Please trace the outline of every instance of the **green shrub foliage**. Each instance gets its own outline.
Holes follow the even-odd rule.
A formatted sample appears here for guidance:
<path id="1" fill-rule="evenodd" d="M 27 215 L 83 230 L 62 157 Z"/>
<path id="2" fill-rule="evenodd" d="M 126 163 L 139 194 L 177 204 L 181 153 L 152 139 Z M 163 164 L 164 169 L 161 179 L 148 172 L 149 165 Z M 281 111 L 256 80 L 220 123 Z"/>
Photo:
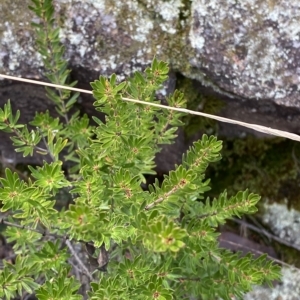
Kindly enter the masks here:
<path id="1" fill-rule="evenodd" d="M 155 174 L 154 158 L 164 144 L 174 143 L 178 126 L 183 125 L 181 121 L 182 113 L 152 106 L 123 101 L 123 97 L 143 100 L 149 103 L 160 103 L 155 97 L 156 92 L 167 79 L 169 69 L 166 63 L 155 59 L 143 73 L 137 72 L 128 80 L 118 84 L 116 74 L 108 78 L 102 76 L 92 83 L 95 110 L 105 113 L 105 122 L 93 116 L 96 126 L 89 125 L 89 119 L 76 113 L 69 116 L 78 95 L 62 90 L 47 89 L 47 94 L 54 103 L 61 118 L 54 118 L 47 113 L 37 113 L 31 124 L 36 130 L 29 129 L 26 124 L 18 124 L 20 112 L 13 112 L 9 101 L 0 111 L 0 129 L 13 135 L 12 140 L 16 150 L 24 155 L 47 155 L 52 158 L 39 167 L 29 166 L 31 174 L 27 181 L 20 179 L 18 175 L 7 168 L 1 182 L 0 192 L 2 223 L 7 225 L 4 234 L 7 240 L 14 243 L 15 262 L 5 261 L 0 274 L 0 297 L 7 299 L 34 293 L 38 299 L 84 299 L 79 290 L 82 282 L 73 276 L 71 257 L 76 257 L 79 263 L 75 270 L 88 278 L 88 299 L 206 299 L 242 297 L 255 284 L 269 283 L 280 276 L 280 269 L 264 256 L 254 259 L 250 254 L 242 257 L 218 246 L 216 227 L 232 217 L 255 212 L 259 196 L 244 190 L 229 198 L 225 191 L 217 199 L 204 199 L 204 193 L 210 189 L 209 180 L 205 178 L 205 171 L 209 164 L 220 160 L 221 141 L 205 135 L 183 155 L 182 163 L 169 173 L 161 184 L 157 181 L 146 191 L 141 188 L 147 174 Z M 43 56 L 48 78 L 55 83 L 68 84 L 69 71 L 63 57 L 63 49 L 58 39 L 59 30 L 54 28 L 54 13 L 52 1 L 33 0 L 32 10 L 42 19 L 36 26 L 38 48 Z M 185 107 L 184 95 L 177 91 L 166 99 L 169 106 Z M 61 209 L 54 208 L 63 189 L 72 196 L 72 203 Z M 86 257 L 78 257 L 74 244 L 85 249 Z M 66 161 L 72 164 L 68 177 L 61 168 Z"/>

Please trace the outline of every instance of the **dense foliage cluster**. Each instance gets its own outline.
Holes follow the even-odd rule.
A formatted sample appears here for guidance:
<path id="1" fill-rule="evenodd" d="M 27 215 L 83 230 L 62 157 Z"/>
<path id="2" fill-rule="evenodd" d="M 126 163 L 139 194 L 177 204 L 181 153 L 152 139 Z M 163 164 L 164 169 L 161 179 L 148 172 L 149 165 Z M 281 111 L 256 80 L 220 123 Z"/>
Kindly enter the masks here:
<path id="1" fill-rule="evenodd" d="M 62 90 L 47 90 L 47 95 L 55 103 L 61 118 L 54 118 L 47 113 L 37 113 L 30 125 L 37 129 L 18 123 L 20 112 L 13 113 L 9 101 L 0 112 L 0 129 L 13 134 L 12 140 L 17 151 L 27 155 L 47 155 L 52 158 L 39 167 L 30 167 L 31 174 L 28 180 L 19 179 L 19 175 L 6 168 L 5 178 L 1 178 L 0 194 L 2 222 L 8 225 L 4 233 L 8 241 L 14 243 L 15 262 L 5 262 L 0 274 L 0 297 L 7 299 L 34 293 L 38 299 L 83 299 L 79 291 L 82 283 L 70 268 L 86 275 L 89 288 L 88 299 L 189 299 L 194 296 L 198 299 L 230 299 L 234 296 L 240 297 L 255 284 L 261 284 L 279 278 L 279 268 L 264 256 L 254 260 L 250 254 L 244 257 L 219 247 L 216 227 L 232 217 L 255 212 L 259 196 L 245 191 L 228 198 L 226 191 L 214 199 L 204 199 L 204 193 L 209 190 L 209 180 L 205 178 L 205 171 L 209 164 L 220 160 L 221 141 L 205 135 L 183 155 L 182 163 L 169 173 L 161 184 L 157 181 L 145 191 L 142 187 L 146 174 L 155 174 L 154 158 L 164 144 L 172 143 L 176 136 L 176 131 L 181 122 L 182 113 L 148 105 L 125 102 L 122 97 L 141 99 L 149 103 L 159 103 L 154 94 L 167 79 L 169 70 L 166 63 L 154 59 L 151 65 L 143 73 L 137 72 L 126 81 L 118 84 L 116 75 L 106 78 L 102 76 L 91 84 L 95 101 L 95 109 L 105 114 L 105 122 L 95 117 L 96 126 L 90 126 L 88 116 L 80 117 L 78 113 L 68 116 L 78 96 Z M 59 30 L 54 28 L 54 13 L 52 1 L 34 0 L 32 9 L 41 20 L 36 26 L 38 48 L 43 57 L 49 80 L 55 83 L 67 84 L 69 71 L 63 57 L 63 49 L 59 41 Z M 55 207 L 58 193 L 65 188 L 72 197 L 72 203 L 59 211 Z M 176 91 L 167 98 L 168 106 L 185 107 L 183 93 Z M 86 257 L 82 259 L 75 249 L 75 242 L 85 247 Z M 67 176 L 61 168 L 68 162 L 72 165 Z M 78 262 L 77 267 L 70 262 L 73 256 Z M 84 265 L 88 260 L 91 266 Z"/>

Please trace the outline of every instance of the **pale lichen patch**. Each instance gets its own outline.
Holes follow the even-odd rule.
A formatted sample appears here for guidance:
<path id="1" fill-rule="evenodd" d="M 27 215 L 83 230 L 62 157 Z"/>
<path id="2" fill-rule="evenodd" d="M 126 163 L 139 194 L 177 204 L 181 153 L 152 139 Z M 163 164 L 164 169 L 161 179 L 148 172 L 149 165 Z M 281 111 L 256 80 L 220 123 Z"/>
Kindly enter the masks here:
<path id="1" fill-rule="evenodd" d="M 30 65 L 34 69 L 40 68 L 42 64 L 41 56 L 36 52 L 32 44 L 32 33 L 33 31 L 30 25 L 31 17 L 29 9 L 21 14 L 19 5 L 21 3 L 27 7 L 30 3 L 29 1 L 16 2 L 7 1 L 3 0 L 1 3 L 0 16 L 1 21 L 0 24 L 0 66 L 1 70 L 5 70 L 5 73 L 10 74 L 20 74 L 22 68 L 26 65 Z M 28 72 L 28 77 L 35 76 L 36 72 Z"/>
<path id="2" fill-rule="evenodd" d="M 282 276 L 280 284 L 277 284 L 272 288 L 262 286 L 258 286 L 254 287 L 253 291 L 245 295 L 243 299 L 246 300 L 260 300 L 264 299 L 273 300 L 294 300 L 299 299 L 300 291 L 300 273 L 299 269 L 293 268 L 283 267 L 281 272 Z"/>
<path id="3" fill-rule="evenodd" d="M 271 204 L 265 204 L 264 209 L 265 207 L 265 212 L 263 217 L 263 221 L 269 226 L 276 235 L 285 240 L 291 243 L 296 246 L 300 247 L 300 234 L 299 236 L 300 228 L 300 212 L 292 208 L 289 210 L 286 204 L 273 203 Z"/>
<path id="4" fill-rule="evenodd" d="M 236 1 L 230 0 L 221 2 L 216 0 L 207 1 L 203 0 L 195 0 L 192 4 L 193 23 L 189 34 L 191 45 L 197 52 L 195 67 L 205 69 L 208 77 L 221 89 L 246 98 L 273 99 L 277 104 L 292 105 L 298 105 L 298 92 L 300 88 L 299 76 L 300 54 L 298 50 L 300 41 L 300 17 L 297 13 L 300 8 L 300 3 L 296 1 L 264 1 L 254 0 Z"/>
<path id="5" fill-rule="evenodd" d="M 117 1 L 103 0 L 53 0 L 55 8 L 57 24 L 61 29 L 60 38 L 66 49 L 65 57 L 70 63 L 70 68 L 83 67 L 86 72 L 98 72 L 108 76 L 113 73 L 117 73 L 122 80 L 136 70 L 142 70 L 149 65 L 154 56 L 175 64 L 177 69 L 182 66 L 187 69 L 186 59 L 182 54 L 182 50 L 187 48 L 185 35 L 188 25 L 188 19 L 190 15 L 190 3 L 185 0 L 143 0 Z M 40 75 L 39 70 L 42 66 L 42 60 L 34 48 L 34 34 L 29 21 L 39 22 L 33 13 L 26 9 L 31 0 L 18 1 L 13 5 L 7 0 L 7 7 L 14 6 L 20 12 L 26 11 L 26 17 L 18 17 L 19 29 L 21 26 L 23 31 L 20 35 L 15 23 L 9 22 L 11 29 L 0 25 L 1 44 L 0 49 L 0 68 L 5 73 L 10 73 L 28 75 L 28 69 L 35 68 L 34 77 Z M 1 19 L 5 19 L 7 15 L 3 15 Z M 12 16 L 16 12 L 10 12 Z M 28 35 L 26 29 L 30 30 Z"/>
<path id="6" fill-rule="evenodd" d="M 286 241 L 300 248 L 300 238 L 299 234 L 300 230 L 300 212 L 292 208 L 289 210 L 286 203 L 281 204 L 277 203 L 271 203 L 273 204 L 264 203 L 264 209 L 263 222 L 270 228 L 273 233 L 281 239 Z M 272 288 L 261 286 L 254 287 L 253 291 L 245 295 L 244 299 L 247 300 L 263 299 L 278 300 L 278 299 L 285 300 L 291 300 L 298 299 L 300 294 L 300 270 L 292 267 L 282 267 L 282 276 L 280 284 L 277 284 Z"/>

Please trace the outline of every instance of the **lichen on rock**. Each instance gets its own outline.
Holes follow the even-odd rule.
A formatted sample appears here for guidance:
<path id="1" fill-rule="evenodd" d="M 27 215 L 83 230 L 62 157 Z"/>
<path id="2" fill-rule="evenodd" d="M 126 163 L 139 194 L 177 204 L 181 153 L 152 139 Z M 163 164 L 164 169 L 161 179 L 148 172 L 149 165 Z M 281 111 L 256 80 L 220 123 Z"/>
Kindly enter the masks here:
<path id="1" fill-rule="evenodd" d="M 300 212 L 294 209 L 295 208 L 288 209 L 286 204 L 275 203 L 269 204 L 265 203 L 264 206 L 265 211 L 263 218 L 264 223 L 268 225 L 277 236 L 294 245 L 300 248 L 300 238 L 299 234 L 300 230 Z"/>
<path id="2" fill-rule="evenodd" d="M 298 300 L 300 293 L 300 271 L 299 269 L 283 267 L 282 270 L 282 276 L 281 283 L 276 285 L 272 288 L 264 286 L 258 286 L 253 289 L 253 291 L 246 294 L 243 299 L 246 300 L 261 300 L 265 299 L 272 300 Z"/>
<path id="3" fill-rule="evenodd" d="M 144 69 L 152 60 L 155 55 L 168 61 L 168 45 L 170 36 L 181 39 L 178 35 L 178 28 L 182 28 L 183 24 L 180 15 L 184 6 L 181 0 L 164 1 L 160 0 L 129 1 L 91 0 L 84 1 L 74 0 L 53 0 L 58 21 L 57 25 L 61 28 L 60 37 L 66 48 L 66 57 L 70 62 L 71 68 L 82 67 L 87 71 L 91 70 L 106 75 L 116 72 L 122 80 L 136 70 Z M 34 32 L 30 25 L 30 21 L 36 21 L 36 17 L 26 8 L 31 4 L 31 0 L 18 1 L 14 4 L 9 1 L 3 0 L 3 9 L 0 13 L 1 20 L 6 20 L 0 27 L 1 42 L 0 47 L 0 68 L 3 73 L 18 75 L 30 74 L 30 69 L 38 69 L 42 67 L 41 58 L 34 49 Z M 38 74 L 38 70 L 32 70 L 33 74 Z"/>
<path id="4" fill-rule="evenodd" d="M 240 1 L 194 0 L 192 4 L 193 21 L 190 32 L 190 40 L 193 47 L 197 52 L 197 58 L 191 62 L 198 68 L 204 70 L 205 74 L 221 89 L 230 93 L 249 99 L 271 99 L 277 103 L 289 106 L 299 106 L 298 93 L 300 82 L 300 54 L 299 50 L 300 44 L 300 17 L 298 13 L 300 6 L 299 1 L 274 1 L 246 0 Z"/>

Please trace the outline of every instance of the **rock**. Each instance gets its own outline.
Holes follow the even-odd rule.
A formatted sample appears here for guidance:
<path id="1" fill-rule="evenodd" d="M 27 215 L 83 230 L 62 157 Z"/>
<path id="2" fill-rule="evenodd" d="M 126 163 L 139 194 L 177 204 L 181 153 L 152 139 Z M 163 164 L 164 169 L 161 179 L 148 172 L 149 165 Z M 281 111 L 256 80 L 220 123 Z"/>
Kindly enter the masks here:
<path id="1" fill-rule="evenodd" d="M 246 0 L 241 2 L 231 1 L 220 2 L 215 0 L 210 1 L 200 0 L 187 1 L 179 0 L 166 1 L 160 0 L 129 1 L 91 0 L 84 1 L 54 0 L 61 39 L 66 47 L 66 58 L 70 61 L 70 68 L 84 70 L 82 77 L 84 83 L 94 79 L 96 74 L 109 75 L 115 71 L 121 80 L 131 74 L 133 70 L 141 70 L 149 64 L 154 55 L 169 62 L 172 68 L 190 78 L 196 79 L 205 85 L 210 85 L 218 92 L 236 99 L 253 99 L 270 100 L 281 105 L 298 107 L 298 89 L 300 78 L 300 40 L 299 17 L 296 12 L 300 7 L 298 2 Z M 0 18 L 5 21 L 0 24 L 0 69 L 2 73 L 34 77 L 40 77 L 42 65 L 41 56 L 35 51 L 34 34 L 29 22 L 38 20 L 26 7 L 31 3 L 29 0 L 13 2 L 6 0 L 1 0 L 2 9 L 0 13 Z"/>
<path id="2" fill-rule="evenodd" d="M 179 18 L 181 14 L 185 14 L 186 7 L 180 0 L 165 1 L 161 0 L 144 1 L 102 0 L 72 1 L 64 0 L 53 1 L 56 9 L 58 24 L 61 29 L 61 39 L 66 47 L 66 56 L 70 63 L 71 68 L 83 67 L 86 74 L 90 72 L 106 75 L 110 75 L 114 72 L 120 75 L 120 80 L 128 76 L 134 70 L 141 70 L 150 63 L 155 55 L 167 59 L 170 50 L 169 46 L 179 42 L 181 37 L 180 30 L 188 24 Z M 0 35 L 1 39 L 0 54 L 0 71 L 9 74 L 17 74 L 25 76 L 39 76 L 38 69 L 42 67 L 41 56 L 36 53 L 34 43 L 34 32 L 29 22 L 38 20 L 27 7 L 32 2 L 28 0 L 13 3 L 7 0 L 1 0 L 2 8 L 0 18 L 5 21 L 0 24 Z M 96 78 L 85 78 L 90 81 Z"/>
<path id="3" fill-rule="evenodd" d="M 197 51 L 197 56 L 190 61 L 192 66 L 205 74 L 204 79 L 221 92 L 233 96 L 239 96 L 246 99 L 271 100 L 279 105 L 300 107 L 299 95 L 300 73 L 300 31 L 299 24 L 300 18 L 299 13 L 300 3 L 296 1 L 269 1 L 252 0 L 238 1 L 194 0 L 192 4 L 192 24 L 190 32 L 190 40 L 192 47 Z"/>
<path id="4" fill-rule="evenodd" d="M 295 25 L 297 20 L 296 9 L 300 4 L 269 1 L 250 0 L 234 3 L 230 1 L 224 2 L 197 0 L 190 1 L 180 0 L 132 0 L 128 1 L 92 0 L 81 1 L 61 0 L 53 0 L 55 7 L 57 24 L 61 29 L 60 33 L 61 39 L 66 48 L 66 57 L 72 70 L 71 77 L 79 82 L 78 87 L 90 89 L 89 83 L 99 77 L 100 74 L 110 76 L 114 71 L 120 80 L 129 77 L 134 71 L 145 69 L 155 56 L 168 62 L 172 70 L 172 77 L 161 92 L 161 98 L 174 90 L 176 78 L 176 72 L 194 80 L 194 86 L 205 94 L 214 94 L 228 104 L 220 114 L 226 117 L 276 128 L 296 133 L 300 131 L 298 127 L 300 109 L 297 100 L 299 73 L 298 29 Z M 36 51 L 34 31 L 29 22 L 38 20 L 27 7 L 31 4 L 31 0 L 17 1 L 0 0 L 0 17 L 3 21 L 0 25 L 0 73 L 44 80 L 41 56 Z M 41 88 L 0 80 L 0 108 L 10 97 L 14 107 L 21 109 L 21 114 L 26 116 L 24 120 L 30 119 L 36 111 L 43 111 L 47 108 L 54 112 L 52 104 L 45 98 Z M 168 147 L 178 156 L 164 154 L 159 162 L 169 160 L 165 167 L 161 165 L 165 171 L 181 160 L 181 151 L 186 148 L 185 140 L 179 137 L 177 146 Z M 250 131 L 234 126 L 221 124 L 220 129 L 221 135 L 240 136 Z M 91 96 L 81 95 L 81 110 L 90 115 L 94 114 Z M 8 149 L 8 141 L 0 134 L 0 148 Z"/>
<path id="5" fill-rule="evenodd" d="M 281 282 L 278 284 L 276 284 L 271 288 L 267 286 L 255 286 L 253 290 L 245 295 L 243 299 L 246 300 L 266 300 L 264 299 L 273 300 L 295 300 L 299 299 L 300 291 L 300 286 L 299 282 L 300 278 L 300 270 L 292 267 L 283 267 L 281 272 L 282 274 Z"/>
<path id="6" fill-rule="evenodd" d="M 265 203 L 264 206 L 263 222 L 270 227 L 274 234 L 283 240 L 293 245 L 296 249 L 300 249 L 300 240 L 299 236 L 300 224 L 300 212 L 294 209 L 295 208 L 288 209 L 287 204 L 283 203 L 284 204 L 276 203 L 277 202 L 269 204 L 270 203 Z"/>

